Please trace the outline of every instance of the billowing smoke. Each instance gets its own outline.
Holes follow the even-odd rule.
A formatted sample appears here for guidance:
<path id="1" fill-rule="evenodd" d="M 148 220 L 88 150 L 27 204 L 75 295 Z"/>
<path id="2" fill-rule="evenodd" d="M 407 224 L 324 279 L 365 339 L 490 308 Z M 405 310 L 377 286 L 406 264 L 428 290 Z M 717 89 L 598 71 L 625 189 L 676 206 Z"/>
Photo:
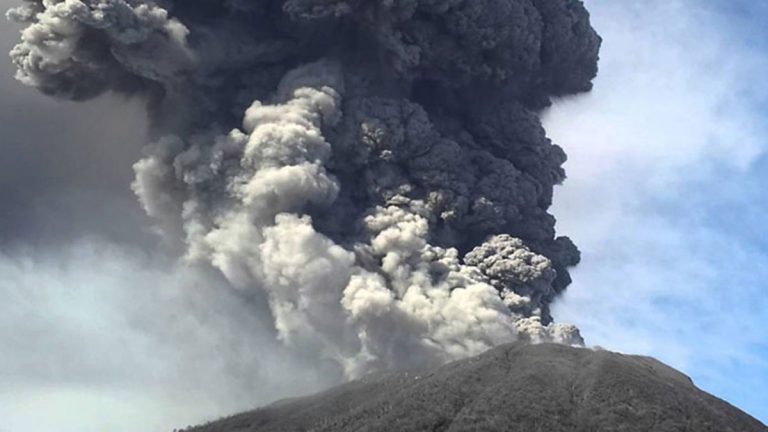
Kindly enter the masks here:
<path id="1" fill-rule="evenodd" d="M 580 0 L 31 0 L 9 12 L 9 18 L 27 25 L 11 55 L 20 81 L 54 97 L 85 100 L 109 91 L 145 97 L 155 141 L 147 146 L 145 157 L 136 163 L 133 188 L 147 213 L 157 219 L 164 232 L 182 246 L 187 260 L 217 267 L 237 289 L 264 293 L 273 315 L 277 337 L 285 344 L 336 361 L 349 378 L 381 368 L 423 366 L 476 354 L 494 345 L 520 338 L 578 344 L 582 342 L 576 327 L 553 323 L 549 304 L 571 283 L 567 268 L 578 263 L 580 253 L 567 237 L 556 237 L 553 217 L 548 213 L 554 186 L 564 180 L 565 152 L 547 138 L 537 115 L 553 97 L 590 90 L 595 72 L 600 41 Z"/>

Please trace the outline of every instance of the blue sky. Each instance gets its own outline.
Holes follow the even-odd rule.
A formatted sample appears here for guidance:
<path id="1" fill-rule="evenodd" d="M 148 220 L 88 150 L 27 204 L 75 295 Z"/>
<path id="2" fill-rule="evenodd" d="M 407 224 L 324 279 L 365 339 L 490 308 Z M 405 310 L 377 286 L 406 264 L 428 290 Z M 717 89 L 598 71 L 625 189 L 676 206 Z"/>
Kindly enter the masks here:
<path id="1" fill-rule="evenodd" d="M 763 82 L 768 63 L 768 6 L 759 3 L 680 0 L 644 2 L 588 0 L 594 24 L 605 40 L 600 71 L 593 94 L 559 101 L 545 117 L 550 136 L 565 147 L 570 159 L 566 167 L 570 177 L 557 193 L 554 210 L 560 232 L 571 235 L 583 251 L 583 262 L 574 273 L 574 284 L 555 310 L 556 318 L 578 324 L 589 343 L 624 352 L 650 354 L 686 372 L 700 386 L 768 422 L 768 274 L 768 237 L 765 233 L 768 198 L 764 185 L 768 179 L 768 104 L 768 85 Z"/>
<path id="2" fill-rule="evenodd" d="M 587 0 L 595 26 L 604 37 L 600 75 L 591 94 L 558 101 L 544 117 L 549 135 L 567 150 L 569 179 L 556 193 L 554 209 L 560 233 L 571 236 L 583 251 L 583 262 L 573 273 L 575 282 L 553 312 L 558 321 L 578 324 L 588 343 L 625 352 L 652 355 L 689 374 L 697 384 L 768 423 L 768 235 L 764 234 L 768 212 L 768 83 L 768 4 L 743 0 Z M 0 346 L 9 347 L 0 358 L 0 432 L 104 432 L 162 431 L 245 408 L 289 394 L 305 392 L 326 384 L 311 369 L 279 348 L 252 311 L 217 288 L 218 278 L 169 264 L 140 248 L 146 222 L 130 191 L 131 165 L 140 155 L 144 122 L 139 104 L 106 98 L 84 104 L 55 103 L 12 81 L 10 62 L 0 62 L 0 126 L 3 148 L 16 156 L 0 160 L 0 186 L 18 187 L 20 203 L 35 210 L 10 219 L 34 220 L 35 229 L 70 233 L 55 245 L 21 244 L 0 253 Z M 0 26 L 0 46 L 7 51 L 17 36 L 6 25 Z M 13 177 L 18 171 L 47 172 L 48 178 Z M 90 217 L 83 220 L 81 206 L 87 206 Z M 2 8 L 16 1 L 0 0 Z"/>

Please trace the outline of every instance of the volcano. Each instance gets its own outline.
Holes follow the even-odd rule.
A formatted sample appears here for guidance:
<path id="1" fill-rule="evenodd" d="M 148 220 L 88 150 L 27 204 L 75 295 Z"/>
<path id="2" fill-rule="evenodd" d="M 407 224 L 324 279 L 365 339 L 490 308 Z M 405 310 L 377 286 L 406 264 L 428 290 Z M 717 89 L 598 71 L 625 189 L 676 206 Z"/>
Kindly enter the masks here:
<path id="1" fill-rule="evenodd" d="M 516 343 L 494 348 L 478 356 L 454 362 L 432 371 L 384 373 L 374 374 L 312 396 L 279 401 L 271 405 L 186 430 L 192 432 L 274 432 L 420 431 L 451 432 L 485 431 L 526 432 L 540 431 L 627 432 L 767 432 L 768 427 L 731 405 L 697 388 L 689 377 L 652 358 L 550 344 L 535 345 Z"/>

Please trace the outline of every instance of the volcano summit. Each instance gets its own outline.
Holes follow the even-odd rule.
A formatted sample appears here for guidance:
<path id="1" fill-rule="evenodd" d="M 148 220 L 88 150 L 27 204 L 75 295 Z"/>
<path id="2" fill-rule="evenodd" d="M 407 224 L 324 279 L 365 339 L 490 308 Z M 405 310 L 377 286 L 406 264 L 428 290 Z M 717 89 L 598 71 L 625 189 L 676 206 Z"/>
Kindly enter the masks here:
<path id="1" fill-rule="evenodd" d="M 461 360 L 427 373 L 402 372 L 371 376 L 313 396 L 278 402 L 270 406 L 188 430 L 188 432 L 339 432 L 356 431 L 379 432 L 395 431 L 410 432 L 432 431 L 449 432 L 527 432 L 536 431 L 559 432 L 768 432 L 768 427 L 728 404 L 696 388 L 688 377 L 651 358 L 547 344 L 531 345 L 517 343 L 495 348 L 477 357 Z"/>

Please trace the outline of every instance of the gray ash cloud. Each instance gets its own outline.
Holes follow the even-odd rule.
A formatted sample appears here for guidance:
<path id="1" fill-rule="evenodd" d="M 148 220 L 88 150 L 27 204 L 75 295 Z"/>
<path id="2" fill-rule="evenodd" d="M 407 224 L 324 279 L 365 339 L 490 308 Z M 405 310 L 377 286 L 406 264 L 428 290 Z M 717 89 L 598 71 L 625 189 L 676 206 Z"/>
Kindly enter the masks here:
<path id="1" fill-rule="evenodd" d="M 580 0 L 227 0 L 142 1 L 136 0 L 37 0 L 11 10 L 8 17 L 27 26 L 11 55 L 20 81 L 54 97 L 84 101 L 109 91 L 145 97 L 154 140 L 134 167 L 137 176 L 132 186 L 146 212 L 157 219 L 166 234 L 183 245 L 185 259 L 217 267 L 235 288 L 262 293 L 269 303 L 278 338 L 287 345 L 336 361 L 349 378 L 381 368 L 425 366 L 468 356 L 519 338 L 577 344 L 582 342 L 576 327 L 553 323 L 548 306 L 570 283 L 568 268 L 579 262 L 579 252 L 569 238 L 556 236 L 554 217 L 548 213 L 554 186 L 564 181 L 565 152 L 547 138 L 537 115 L 553 97 L 587 91 L 596 73 L 600 38 L 590 26 L 588 14 Z"/>

